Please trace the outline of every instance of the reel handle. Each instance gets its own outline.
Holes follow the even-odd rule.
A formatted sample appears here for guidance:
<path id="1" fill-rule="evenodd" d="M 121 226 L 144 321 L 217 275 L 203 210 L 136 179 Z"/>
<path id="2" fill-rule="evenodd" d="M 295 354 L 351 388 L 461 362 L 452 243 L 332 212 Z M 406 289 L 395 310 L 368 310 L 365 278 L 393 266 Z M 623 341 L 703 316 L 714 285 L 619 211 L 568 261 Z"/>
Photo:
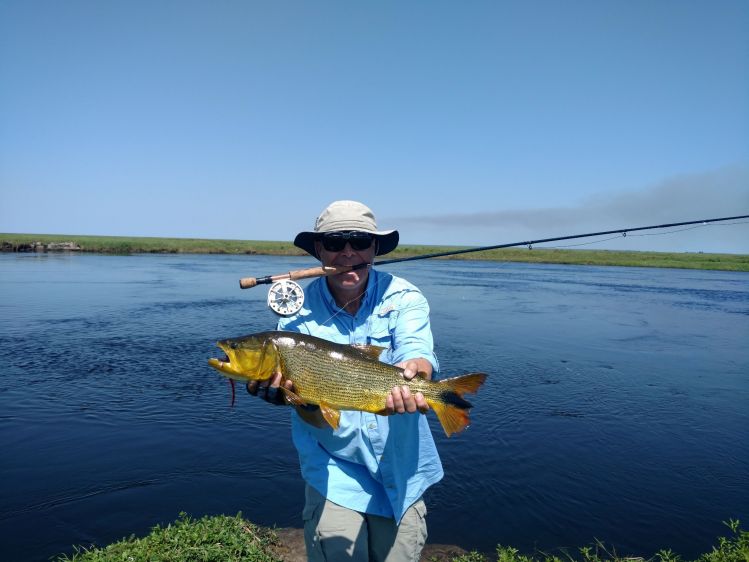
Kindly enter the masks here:
<path id="1" fill-rule="evenodd" d="M 282 280 L 293 280 L 332 275 L 348 272 L 353 268 L 349 266 L 320 266 L 320 267 L 291 271 L 287 273 L 257 278 L 253 277 L 248 277 L 240 279 L 239 283 L 241 289 L 246 289 L 254 287 L 261 284 L 270 284 Z"/>

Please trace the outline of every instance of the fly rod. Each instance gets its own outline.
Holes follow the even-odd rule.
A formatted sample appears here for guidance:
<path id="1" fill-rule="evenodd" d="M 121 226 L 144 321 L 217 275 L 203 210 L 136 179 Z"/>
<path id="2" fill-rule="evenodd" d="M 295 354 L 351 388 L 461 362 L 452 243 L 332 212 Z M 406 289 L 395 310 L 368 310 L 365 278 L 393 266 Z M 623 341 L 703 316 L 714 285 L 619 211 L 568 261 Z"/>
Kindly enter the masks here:
<path id="1" fill-rule="evenodd" d="M 573 240 L 579 238 L 590 238 L 594 236 L 604 236 L 608 234 L 620 234 L 625 237 L 628 232 L 635 232 L 643 230 L 652 230 L 697 224 L 706 224 L 731 220 L 746 219 L 749 215 L 741 215 L 733 217 L 723 217 L 715 219 L 706 219 L 694 221 L 678 222 L 612 230 L 606 230 L 599 232 L 589 232 L 585 234 L 573 234 L 569 236 L 557 236 L 553 238 L 541 238 L 537 240 L 525 240 L 521 242 L 511 242 L 507 244 L 497 244 L 490 246 L 482 246 L 460 250 L 451 250 L 447 252 L 440 252 L 379 261 L 371 265 L 385 265 L 407 261 L 423 260 L 430 258 L 440 258 L 489 250 L 497 250 L 501 248 L 512 248 L 518 246 L 526 246 L 531 247 L 535 244 L 542 244 L 546 242 L 558 242 L 562 240 Z M 370 264 L 363 263 L 355 266 L 323 266 L 297 270 L 264 277 L 245 277 L 239 280 L 239 288 L 248 289 L 257 285 L 265 285 L 288 279 L 292 281 L 314 277 L 321 277 L 345 272 L 370 266 Z"/>
<path id="2" fill-rule="evenodd" d="M 377 265 L 384 265 L 408 261 L 449 256 L 474 252 L 520 246 L 526 246 L 530 249 L 535 244 L 616 234 L 626 236 L 628 232 L 633 232 L 699 224 L 706 225 L 710 223 L 749 218 L 749 215 L 735 216 L 628 228 L 532 240 L 433 253 L 379 261 L 373 264 L 364 263 L 353 266 L 323 266 L 258 278 L 244 278 L 240 280 L 240 288 L 245 289 L 261 284 L 272 284 L 268 293 L 267 304 L 272 311 L 282 316 L 290 316 L 299 311 L 303 305 L 305 297 L 303 289 L 295 280 L 333 275 Z"/>
<path id="3" fill-rule="evenodd" d="M 699 224 L 705 224 L 749 218 L 749 215 L 736 216 L 698 220 L 620 229 L 524 241 L 441 252 L 420 255 L 379 261 L 373 264 L 364 263 L 354 266 L 323 266 L 300 270 L 291 271 L 287 273 L 255 278 L 251 277 L 243 278 L 239 281 L 241 289 L 247 289 L 262 284 L 269 284 L 287 280 L 293 281 L 308 278 L 333 275 L 367 267 L 371 265 L 377 266 L 409 261 L 449 256 L 482 251 L 522 246 L 527 246 L 531 248 L 535 244 L 615 234 L 625 236 L 629 233 L 633 232 Z M 283 296 L 288 299 L 288 294 Z"/>

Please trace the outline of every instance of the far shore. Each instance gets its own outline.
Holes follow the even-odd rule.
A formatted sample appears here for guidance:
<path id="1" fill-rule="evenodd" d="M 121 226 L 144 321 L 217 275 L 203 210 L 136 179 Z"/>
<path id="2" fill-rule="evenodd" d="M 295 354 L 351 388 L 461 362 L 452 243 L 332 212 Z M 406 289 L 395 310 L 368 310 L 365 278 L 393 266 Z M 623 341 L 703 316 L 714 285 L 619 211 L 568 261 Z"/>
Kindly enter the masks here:
<path id="1" fill-rule="evenodd" d="M 0 252 L 79 252 L 126 255 L 144 253 L 303 256 L 307 255 L 290 242 L 270 241 L 140 237 L 130 237 L 42 234 L 0 234 Z M 548 249 L 540 247 L 531 249 L 525 248 L 510 248 L 469 253 L 437 259 L 447 259 L 580 265 L 672 268 L 735 271 L 749 272 L 749 255 L 693 252 L 674 253 L 668 252 L 562 249 Z M 391 259 L 452 251 L 466 248 L 457 246 L 401 245 L 386 258 Z"/>

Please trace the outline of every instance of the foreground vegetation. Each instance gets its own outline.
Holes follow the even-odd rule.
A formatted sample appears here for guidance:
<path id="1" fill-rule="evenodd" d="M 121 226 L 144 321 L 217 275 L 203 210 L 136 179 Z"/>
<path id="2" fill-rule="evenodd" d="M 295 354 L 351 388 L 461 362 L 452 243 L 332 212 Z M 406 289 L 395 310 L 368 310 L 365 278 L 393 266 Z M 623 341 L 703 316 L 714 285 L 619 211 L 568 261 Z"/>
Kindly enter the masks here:
<path id="1" fill-rule="evenodd" d="M 240 513 L 233 517 L 223 516 L 205 517 L 195 520 L 182 513 L 176 522 L 165 527 L 156 526 L 146 538 L 131 537 L 102 548 L 77 548 L 72 556 L 62 555 L 57 558 L 58 562 L 102 562 L 154 560 L 177 562 L 183 561 L 226 562 L 238 561 L 273 562 L 282 560 L 277 535 L 271 530 L 261 528 L 243 519 Z M 541 552 L 526 555 L 511 547 L 497 546 L 496 556 L 487 556 L 474 552 L 444 559 L 456 562 L 567 562 L 574 560 L 584 562 L 645 562 L 644 558 L 623 557 L 608 549 L 598 541 L 594 546 L 582 547 L 575 553 L 550 554 Z M 727 522 L 731 536 L 718 538 L 718 543 L 711 551 L 697 558 L 695 562 L 749 562 L 749 532 L 742 530 L 738 521 Z M 672 550 L 662 550 L 647 560 L 655 562 L 685 562 Z"/>
<path id="2" fill-rule="evenodd" d="M 0 234 L 0 247 L 6 251 L 42 251 L 48 244 L 70 243 L 83 252 L 115 254 L 157 253 L 245 254 L 301 256 L 306 254 L 289 242 L 174 238 L 129 237 L 25 234 Z M 463 259 L 496 261 L 608 266 L 657 267 L 743 271 L 749 271 L 749 255 L 729 254 L 679 253 L 535 248 L 531 250 L 524 248 L 507 248 L 452 256 L 445 259 Z M 402 245 L 386 257 L 390 259 L 458 250 L 462 247 L 446 246 Z"/>
<path id="3" fill-rule="evenodd" d="M 101 548 L 91 548 L 77 547 L 71 558 L 66 555 L 58 556 L 57 561 L 96 562 L 145 561 L 155 560 L 176 562 L 181 561 L 189 562 L 196 561 L 212 562 L 231 561 L 272 562 L 279 560 L 273 553 L 272 548 L 278 542 L 274 531 L 261 528 L 243 519 L 240 513 L 233 517 L 225 516 L 204 517 L 196 521 L 182 512 L 177 521 L 165 527 L 155 526 L 149 535 L 143 538 L 130 537 Z"/>

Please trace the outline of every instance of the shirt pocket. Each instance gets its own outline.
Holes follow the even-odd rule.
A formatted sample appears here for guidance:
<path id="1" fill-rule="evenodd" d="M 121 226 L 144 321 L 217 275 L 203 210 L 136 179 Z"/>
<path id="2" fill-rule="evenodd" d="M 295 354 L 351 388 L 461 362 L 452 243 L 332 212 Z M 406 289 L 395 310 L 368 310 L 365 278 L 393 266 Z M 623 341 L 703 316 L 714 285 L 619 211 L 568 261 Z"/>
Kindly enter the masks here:
<path id="1" fill-rule="evenodd" d="M 380 360 L 384 362 L 390 363 L 393 356 L 395 325 L 396 325 L 398 312 L 390 307 L 381 311 L 376 312 L 371 316 L 368 338 L 368 344 L 387 349 L 380 356 Z"/>

